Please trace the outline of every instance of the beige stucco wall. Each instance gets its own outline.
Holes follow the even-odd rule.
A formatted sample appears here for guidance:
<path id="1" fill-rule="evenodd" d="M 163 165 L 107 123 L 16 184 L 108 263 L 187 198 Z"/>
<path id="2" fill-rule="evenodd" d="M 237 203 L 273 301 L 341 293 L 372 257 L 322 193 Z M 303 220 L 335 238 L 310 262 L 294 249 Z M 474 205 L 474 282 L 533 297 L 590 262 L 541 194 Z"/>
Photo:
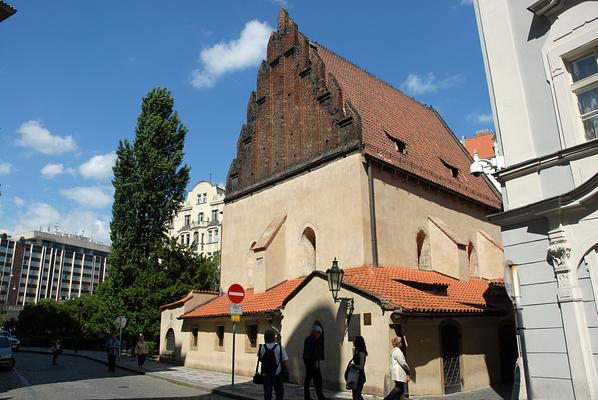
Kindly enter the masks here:
<path id="1" fill-rule="evenodd" d="M 225 205 L 224 210 L 226 218 L 223 222 L 223 239 L 221 284 L 224 291 L 234 282 L 240 283 L 247 288 L 258 284 L 250 285 L 247 269 L 251 269 L 251 255 L 247 252 L 253 242 L 258 240 L 264 231 L 275 217 L 286 214 L 288 218 L 265 254 L 266 269 L 264 287 L 270 287 L 282 280 L 306 274 L 301 262 L 304 251 L 301 244 L 302 234 L 306 227 L 312 227 L 316 234 L 316 268 L 323 270 L 329 268 L 334 257 L 339 258 L 344 265 L 358 265 L 371 260 L 371 248 L 369 242 L 369 211 L 363 197 L 367 198 L 367 178 L 363 171 L 361 155 L 356 154 L 339 159 L 322 167 Z M 260 274 L 254 270 L 254 282 Z M 278 247 L 278 240 L 282 240 L 283 248 Z"/>
<path id="2" fill-rule="evenodd" d="M 183 325 L 183 321 L 177 318 L 200 305 L 216 297 L 216 294 L 202 293 L 194 293 L 192 298 L 185 303 L 176 308 L 164 309 L 161 313 L 159 354 L 173 360 L 183 363 L 189 351 L 189 346 L 191 342 L 191 330 L 186 330 Z M 166 334 L 171 327 L 175 334 L 175 354 L 171 355 L 166 352 Z"/>
<path id="3" fill-rule="evenodd" d="M 233 341 L 232 328 L 233 324 L 228 317 L 214 320 L 196 319 L 185 321 L 184 329 L 191 332 L 194 328 L 198 328 L 198 347 L 190 350 L 187 354 L 184 365 L 190 367 L 230 373 L 232 364 L 232 351 Z M 247 325 L 258 324 L 258 334 L 257 343 L 264 343 L 263 335 L 270 323 L 263 317 L 259 318 L 248 316 L 243 316 L 236 326 L 235 345 L 235 375 L 251 376 L 255 373 L 257 347 L 251 348 L 247 333 Z M 216 330 L 216 326 L 224 326 L 224 345 L 219 348 Z M 274 322 L 274 326 L 279 328 L 279 323 Z"/>
<path id="4" fill-rule="evenodd" d="M 375 168 L 374 172 L 376 211 L 379 263 L 390 265 L 417 266 L 416 235 L 421 228 L 431 235 L 431 251 L 432 267 L 451 276 L 458 277 L 463 266 L 459 266 L 459 252 L 456 245 L 435 227 L 431 233 L 429 229 L 433 224 L 428 221 L 429 216 L 438 218 L 466 244 L 470 241 L 475 244 L 477 240 L 477 230 L 482 229 L 490 234 L 498 243 L 502 243 L 499 227 L 486 221 L 485 216 L 488 211 L 470 202 L 429 187 L 412 179 L 408 179 Z M 492 251 L 487 252 L 482 249 L 478 252 L 480 276 L 487 278 L 502 277 L 502 255 Z"/>
<path id="5" fill-rule="evenodd" d="M 302 382 L 304 375 L 304 367 L 302 359 L 304 340 L 309 334 L 313 323 L 317 320 L 323 325 L 325 344 L 325 359 L 321 364 L 322 373 L 325 386 L 344 389 L 344 372 L 348 362 L 352 356 L 353 345 L 348 340 L 346 329 L 346 306 L 334 302 L 326 281 L 316 276 L 287 304 L 283 312 L 283 342 L 287 347 L 290 359 L 290 379 L 294 382 Z M 372 394 L 383 395 L 384 389 L 384 377 L 388 372 L 389 359 L 388 334 L 389 313 L 383 314 L 379 305 L 352 292 L 342 290 L 338 297 L 353 297 L 355 301 L 354 315 L 361 315 L 361 334 L 365 339 L 369 354 L 366 363 L 366 382 L 363 392 Z M 363 313 L 371 313 L 371 325 L 364 325 Z"/>

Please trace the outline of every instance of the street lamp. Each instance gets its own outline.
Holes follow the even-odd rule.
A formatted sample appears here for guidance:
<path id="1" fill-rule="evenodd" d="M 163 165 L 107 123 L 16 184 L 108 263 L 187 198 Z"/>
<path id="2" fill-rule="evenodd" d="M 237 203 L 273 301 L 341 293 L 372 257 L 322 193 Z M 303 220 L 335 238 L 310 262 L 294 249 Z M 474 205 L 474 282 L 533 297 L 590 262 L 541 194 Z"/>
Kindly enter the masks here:
<path id="1" fill-rule="evenodd" d="M 347 302 L 347 314 L 350 315 L 353 313 L 354 307 L 354 299 L 346 297 L 338 297 L 338 294 L 341 288 L 344 274 L 344 272 L 338 265 L 338 261 L 334 258 L 332 265 L 326 272 L 328 283 L 329 289 L 332 294 L 335 303 L 345 301 Z"/>
<path id="2" fill-rule="evenodd" d="M 81 314 L 83 306 L 80 299 L 79 300 L 77 305 L 78 315 L 78 319 L 79 323 L 78 328 L 78 333 L 75 351 L 75 353 L 78 353 L 78 350 L 81 333 L 82 332 L 81 327 Z"/>

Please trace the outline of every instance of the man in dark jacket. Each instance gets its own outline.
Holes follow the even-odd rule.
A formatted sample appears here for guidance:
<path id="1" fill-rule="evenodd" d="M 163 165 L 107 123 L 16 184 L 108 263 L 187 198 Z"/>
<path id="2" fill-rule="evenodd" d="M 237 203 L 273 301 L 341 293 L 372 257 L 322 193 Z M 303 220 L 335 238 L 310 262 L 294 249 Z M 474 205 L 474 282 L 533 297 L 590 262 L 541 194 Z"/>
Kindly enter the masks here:
<path id="1" fill-rule="evenodd" d="M 322 391 L 322 377 L 320 369 L 320 361 L 323 359 L 322 354 L 322 350 L 319 343 L 319 339 L 323 329 L 318 325 L 312 326 L 311 334 L 304 340 L 303 359 L 305 366 L 304 393 L 304 400 L 310 400 L 310 383 L 313 378 L 318 400 L 327 400 Z"/>

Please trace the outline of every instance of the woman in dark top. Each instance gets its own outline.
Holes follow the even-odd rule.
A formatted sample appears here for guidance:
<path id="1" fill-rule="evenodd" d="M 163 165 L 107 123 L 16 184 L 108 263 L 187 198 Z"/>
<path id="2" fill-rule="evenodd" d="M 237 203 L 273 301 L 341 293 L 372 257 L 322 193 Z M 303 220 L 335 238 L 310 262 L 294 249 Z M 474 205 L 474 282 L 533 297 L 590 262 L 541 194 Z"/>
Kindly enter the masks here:
<path id="1" fill-rule="evenodd" d="M 364 369 L 367 356 L 368 355 L 365 342 L 363 336 L 356 336 L 353 342 L 354 346 L 353 353 L 353 359 L 352 368 L 359 369 L 359 376 L 357 382 L 355 386 L 352 390 L 352 396 L 353 400 L 364 400 L 362 394 L 363 387 L 366 381 L 366 378 Z"/>

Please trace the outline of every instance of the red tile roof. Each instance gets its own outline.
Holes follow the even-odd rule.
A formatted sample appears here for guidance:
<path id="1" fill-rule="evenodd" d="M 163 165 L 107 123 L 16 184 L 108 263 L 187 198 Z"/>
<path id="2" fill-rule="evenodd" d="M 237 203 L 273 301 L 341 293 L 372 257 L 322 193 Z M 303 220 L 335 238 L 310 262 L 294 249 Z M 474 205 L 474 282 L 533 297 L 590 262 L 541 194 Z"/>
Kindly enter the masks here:
<path id="1" fill-rule="evenodd" d="M 280 309 L 285 299 L 304 281 L 304 277 L 301 277 L 285 281 L 269 289 L 264 292 L 256 293 L 251 289 L 247 290 L 244 300 L 241 305 L 243 310 L 243 315 L 254 314 L 260 314 L 273 311 Z M 224 317 L 229 315 L 230 301 L 226 295 L 222 295 L 207 303 L 181 316 L 181 318 L 196 318 L 219 317 Z"/>
<path id="2" fill-rule="evenodd" d="M 183 304 L 189 300 L 193 297 L 193 292 L 191 292 L 179 300 L 178 300 L 171 303 L 165 304 L 159 307 L 161 308 L 159 309 L 175 308 Z"/>
<path id="3" fill-rule="evenodd" d="M 473 157 L 475 151 L 477 150 L 479 159 L 490 159 L 495 156 L 493 144 L 494 142 L 494 136 L 492 132 L 481 134 L 465 139 L 464 145 L 470 155 Z"/>
<path id="4" fill-rule="evenodd" d="M 484 178 L 470 175 L 469 170 L 472 159 L 436 111 L 427 107 L 322 46 L 317 45 L 315 49 L 324 62 L 327 73 L 331 73 L 341 86 L 343 96 L 356 108 L 361 118 L 364 153 L 409 173 L 415 175 L 458 194 L 496 209 L 501 208 L 501 197 Z M 406 145 L 406 155 L 396 150 L 393 138 L 403 141 Z M 458 177 L 454 178 L 443 161 L 459 170 Z"/>
<path id="5" fill-rule="evenodd" d="M 466 282 L 452 278 L 434 271 L 427 271 L 411 268 L 389 266 L 375 267 L 367 265 L 359 267 L 345 269 L 344 283 L 365 291 L 381 300 L 389 303 L 388 308 L 396 307 L 407 313 L 480 313 L 488 311 L 492 308 L 487 299 L 487 293 L 492 286 L 499 286 L 495 283 L 481 278 L 473 278 Z"/>

